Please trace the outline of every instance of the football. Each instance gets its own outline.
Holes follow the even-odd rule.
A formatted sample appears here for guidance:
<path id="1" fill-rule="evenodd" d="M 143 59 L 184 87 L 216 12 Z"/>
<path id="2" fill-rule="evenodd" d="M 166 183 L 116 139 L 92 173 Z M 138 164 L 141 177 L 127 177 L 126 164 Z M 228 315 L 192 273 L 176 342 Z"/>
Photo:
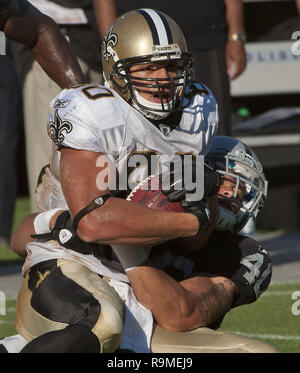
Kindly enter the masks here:
<path id="1" fill-rule="evenodd" d="M 127 200 L 144 205 L 145 206 L 152 209 L 159 210 L 179 212 L 183 212 L 184 208 L 181 206 L 180 202 L 172 202 L 168 201 L 167 196 L 162 193 L 161 187 L 161 183 L 158 175 L 151 175 L 136 186 L 128 196 Z"/>

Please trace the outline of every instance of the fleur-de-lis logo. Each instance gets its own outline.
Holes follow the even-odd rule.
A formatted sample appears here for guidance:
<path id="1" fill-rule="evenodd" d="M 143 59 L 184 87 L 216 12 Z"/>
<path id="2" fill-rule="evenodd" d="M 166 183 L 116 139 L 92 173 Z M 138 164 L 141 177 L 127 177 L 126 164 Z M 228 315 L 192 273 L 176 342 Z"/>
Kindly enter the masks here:
<path id="1" fill-rule="evenodd" d="M 63 132 L 69 133 L 72 131 L 73 127 L 71 123 L 67 121 L 62 121 L 58 113 L 58 110 L 56 110 L 54 116 L 54 121 L 49 122 L 49 135 L 53 142 L 58 146 L 64 141 L 65 137 L 62 133 Z"/>
<path id="2" fill-rule="evenodd" d="M 110 56 L 111 58 L 112 54 L 112 53 L 110 49 L 115 46 L 117 44 L 118 40 L 118 38 L 116 34 L 112 33 L 112 30 L 113 26 L 111 26 L 104 38 L 102 45 L 103 56 L 106 60 L 108 62 Z M 111 48 L 107 48 L 110 47 L 112 47 Z"/>

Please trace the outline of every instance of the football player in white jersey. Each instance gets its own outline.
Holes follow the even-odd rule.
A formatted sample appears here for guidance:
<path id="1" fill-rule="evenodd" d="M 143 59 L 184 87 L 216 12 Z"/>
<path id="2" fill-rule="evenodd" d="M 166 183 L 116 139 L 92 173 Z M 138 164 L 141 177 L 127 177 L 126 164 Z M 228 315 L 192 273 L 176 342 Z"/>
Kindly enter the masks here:
<path id="1" fill-rule="evenodd" d="M 104 168 L 99 162 L 99 157 L 104 155 L 116 164 L 120 175 L 127 170 L 130 158 L 137 153 L 163 155 L 171 158 L 175 153 L 205 154 L 217 130 L 217 106 L 212 93 L 206 88 L 192 82 L 192 62 L 183 36 L 177 24 L 166 15 L 150 9 L 141 9 L 125 14 L 117 19 L 107 33 L 102 48 L 103 67 L 106 86 L 90 85 L 64 90 L 54 99 L 50 106 L 48 133 L 54 144 L 54 149 L 47 180 L 40 186 L 38 193 L 39 204 L 45 211 L 54 208 L 65 209 L 69 208 L 72 218 L 77 224 L 76 232 L 83 241 L 101 243 L 103 247 L 99 252 L 74 250 L 66 250 L 59 242 L 37 240 L 29 244 L 28 253 L 24 267 L 25 280 L 19 296 L 16 324 L 19 331 L 28 341 L 39 336 L 29 348 L 33 351 L 39 350 L 80 351 L 110 352 L 115 350 L 120 343 L 124 313 L 124 304 L 118 295 L 99 275 L 119 280 L 128 279 L 119 262 L 109 260 L 113 253 L 103 245 L 122 244 L 143 246 L 181 237 L 194 237 L 209 223 L 205 210 L 178 213 L 175 220 L 173 212 L 155 211 L 114 196 L 107 190 L 100 190 L 98 180 Z M 57 296 L 47 294 L 48 299 L 53 299 L 52 305 L 43 310 L 41 292 L 52 277 L 57 285 L 50 286 Z M 72 316 L 67 310 L 66 303 L 72 304 L 72 300 L 77 299 L 77 304 L 72 310 Z M 89 316 L 81 321 L 84 305 L 88 305 Z M 81 297 L 73 294 L 82 288 Z M 79 314 L 74 317 L 75 308 Z"/>
<path id="2" fill-rule="evenodd" d="M 173 240 L 153 248 L 146 263 L 129 268 L 125 265 L 127 275 L 140 302 L 152 311 L 155 318 L 154 331 L 149 330 L 145 334 L 151 335 L 150 348 L 154 352 L 278 352 L 274 347 L 247 337 L 214 330 L 222 320 L 213 321 L 219 311 L 220 320 L 224 315 L 224 306 L 229 301 L 228 308 L 254 302 L 268 286 L 271 276 L 271 263 L 268 255 L 254 240 L 242 236 L 237 233 L 251 216 L 256 217 L 263 205 L 267 191 L 267 183 L 260 164 L 254 153 L 246 146 L 236 139 L 224 137 L 216 137 L 206 158 L 207 162 L 223 176 L 218 193 L 220 208 L 220 218 L 213 233 L 211 229 L 205 230 L 194 246 L 194 240 L 185 245 L 183 240 Z M 20 226 L 14 237 L 12 249 L 16 250 L 16 246 L 24 247 L 30 239 L 30 233 L 36 233 L 34 228 L 49 230 L 49 224 L 52 231 L 48 238 L 59 237 L 59 231 L 72 230 L 72 226 L 64 219 L 60 224 L 55 223 L 55 213 L 51 219 L 49 213 L 41 213 L 46 226 L 38 228 L 34 223 L 34 216 L 29 217 Z M 131 343 L 137 336 L 131 333 L 128 337 L 128 324 L 125 323 L 124 338 L 127 342 L 120 344 L 136 352 L 144 351 L 139 344 L 143 344 L 143 338 L 137 339 L 137 343 Z M 20 336 L 5 338 L 4 345 L 12 352 L 16 352 L 27 342 Z M 167 330 L 182 330 L 191 329 L 195 320 L 194 305 L 198 309 L 197 324 L 202 317 L 202 325 L 209 325 L 209 328 L 193 329 L 192 335 L 187 332 L 175 333 Z M 238 290 L 232 300 L 222 286 L 231 284 Z M 139 253 L 133 249 L 125 264 L 139 260 Z M 207 292 L 204 287 L 204 278 L 217 282 L 215 287 L 207 282 Z M 220 282 L 221 276 L 227 278 L 227 282 Z M 76 240 L 73 240 L 72 245 L 77 246 Z M 132 253 L 138 254 L 132 259 Z M 36 282 L 42 282 L 40 276 Z M 87 248 L 87 243 L 81 242 Z M 148 326 L 143 324 L 146 330 Z"/>
<path id="3" fill-rule="evenodd" d="M 133 204 L 117 196 L 108 189 L 99 188 L 99 175 L 106 169 L 99 160 L 113 161 L 117 166 L 120 175 L 129 169 L 130 156 L 139 153 L 171 157 L 178 153 L 206 154 L 217 130 L 217 108 L 212 92 L 191 80 L 191 59 L 186 50 L 184 38 L 175 22 L 166 15 L 150 9 L 140 9 L 126 14 L 117 19 L 107 33 L 103 46 L 103 64 L 106 87 L 96 85 L 79 87 L 62 91 L 51 104 L 48 129 L 49 134 L 55 145 L 50 169 L 46 169 L 38 190 L 40 204 L 47 212 L 38 216 L 34 223 L 36 233 L 45 233 L 44 217 L 50 218 L 48 209 L 69 209 L 74 231 L 82 241 L 96 245 L 72 245 L 68 230 L 62 228 L 56 241 L 41 238 L 27 244 L 28 253 L 24 267 L 25 280 L 19 295 L 17 304 L 16 329 L 30 342 L 22 352 L 113 352 L 119 346 L 123 328 L 124 305 L 116 292 L 102 277 L 123 281 L 128 280 L 110 245 L 124 245 L 130 256 L 130 247 L 142 247 L 135 251 L 134 266 L 146 261 L 149 251 L 143 247 L 179 238 L 198 237 L 208 227 L 213 227 L 217 224 L 216 214 L 211 213 L 210 221 L 201 203 L 186 206 L 186 212 L 178 213 L 152 210 L 140 205 Z M 228 310 L 228 302 L 218 302 L 225 294 L 232 303 L 239 291 L 233 282 L 225 276 L 208 276 L 197 277 L 197 292 L 188 280 L 185 292 L 190 295 L 181 303 L 190 305 L 190 298 L 196 299 L 201 288 L 224 309 L 214 309 L 215 314 L 205 319 L 194 301 L 184 326 L 160 323 L 171 330 L 185 330 L 207 325 Z M 210 181 L 206 186 L 205 197 L 215 205 L 218 179 L 210 170 L 204 176 Z M 68 218 L 62 214 L 64 220 L 59 223 L 64 225 Z M 135 270 L 129 265 L 125 270 Z"/>

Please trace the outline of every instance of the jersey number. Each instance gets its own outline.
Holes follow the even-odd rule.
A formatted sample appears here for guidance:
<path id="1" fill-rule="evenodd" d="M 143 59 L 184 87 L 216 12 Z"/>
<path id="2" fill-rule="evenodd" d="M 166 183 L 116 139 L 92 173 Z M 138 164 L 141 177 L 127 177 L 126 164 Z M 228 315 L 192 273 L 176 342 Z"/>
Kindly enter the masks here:
<path id="1" fill-rule="evenodd" d="M 264 261 L 264 256 L 261 254 L 257 253 L 255 254 L 246 256 L 246 257 L 241 260 L 241 264 L 245 265 L 250 271 L 245 273 L 244 277 L 249 283 L 251 285 L 255 282 L 254 286 L 254 290 L 256 294 L 256 298 L 257 296 L 258 298 L 261 293 L 261 291 L 260 287 L 262 283 L 271 272 L 271 264 L 269 263 L 267 268 L 264 270 L 262 274 L 260 274 L 260 269 Z"/>

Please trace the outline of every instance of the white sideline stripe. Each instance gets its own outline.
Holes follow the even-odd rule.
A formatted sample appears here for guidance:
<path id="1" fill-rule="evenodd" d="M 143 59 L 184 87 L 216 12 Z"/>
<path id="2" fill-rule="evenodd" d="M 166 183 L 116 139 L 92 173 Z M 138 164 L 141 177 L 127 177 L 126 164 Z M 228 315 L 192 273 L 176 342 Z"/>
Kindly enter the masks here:
<path id="1" fill-rule="evenodd" d="M 297 291 L 295 290 L 291 290 L 279 291 L 275 291 L 269 290 L 271 291 L 268 291 L 262 294 L 262 297 L 269 296 L 280 296 L 289 295 L 291 296 L 294 291 Z M 300 292 L 300 289 L 299 290 Z"/>
<path id="2" fill-rule="evenodd" d="M 299 285 L 300 287 L 300 280 L 287 280 L 289 281 L 279 282 L 281 281 L 277 282 L 278 281 L 271 283 L 275 286 L 276 284 L 276 286 L 291 285 Z"/>
<path id="3" fill-rule="evenodd" d="M 232 331 L 229 333 L 233 333 L 248 337 L 255 338 L 269 339 L 288 340 L 299 340 L 300 342 L 300 336 L 288 336 L 272 334 L 252 334 L 242 333 L 239 331 Z"/>

